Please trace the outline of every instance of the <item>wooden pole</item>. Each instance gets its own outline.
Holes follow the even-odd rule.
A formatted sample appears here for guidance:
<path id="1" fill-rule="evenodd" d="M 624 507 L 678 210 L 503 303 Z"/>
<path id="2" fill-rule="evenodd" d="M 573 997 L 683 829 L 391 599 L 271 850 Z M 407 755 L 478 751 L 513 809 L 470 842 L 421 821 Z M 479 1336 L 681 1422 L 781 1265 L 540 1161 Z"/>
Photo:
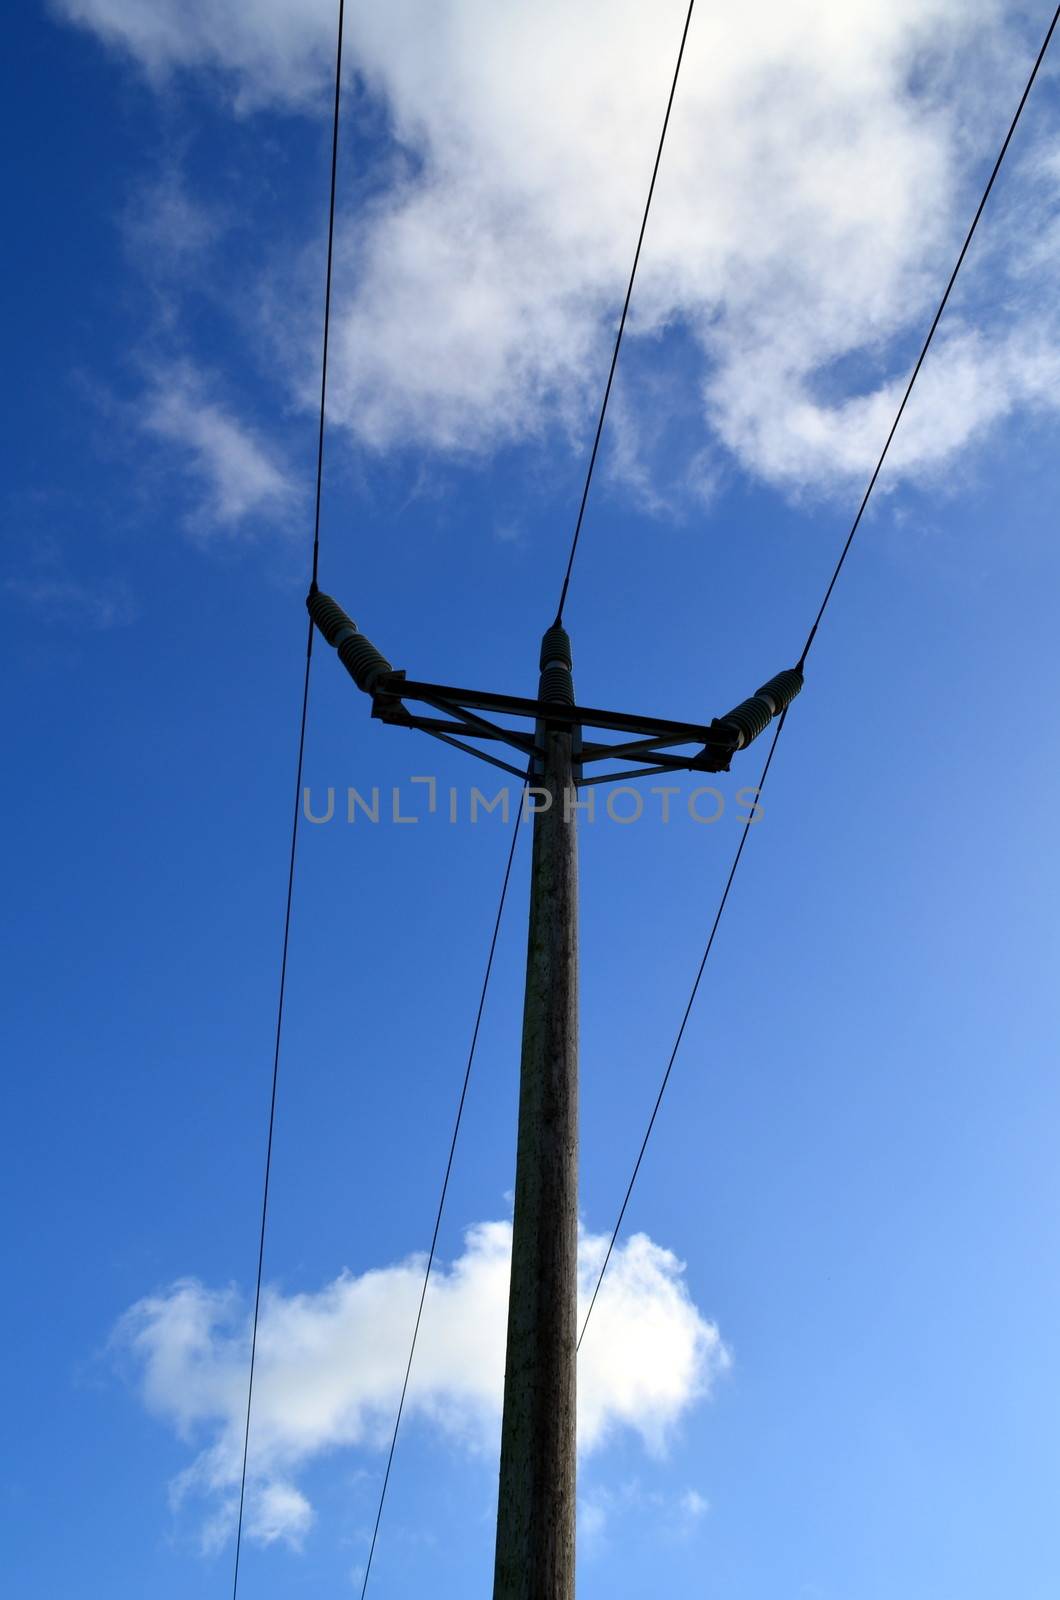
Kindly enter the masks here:
<path id="1" fill-rule="evenodd" d="M 523 1033 L 512 1259 L 502 1431 L 494 1600 L 574 1600 L 575 1576 L 578 1094 L 578 953 L 576 816 L 571 731 L 545 725 L 539 731 L 544 743 L 543 769 L 533 782 L 551 798 L 536 795 Z M 569 673 L 569 643 L 566 663 L 543 661 L 542 699 L 550 698 L 559 664 Z"/>

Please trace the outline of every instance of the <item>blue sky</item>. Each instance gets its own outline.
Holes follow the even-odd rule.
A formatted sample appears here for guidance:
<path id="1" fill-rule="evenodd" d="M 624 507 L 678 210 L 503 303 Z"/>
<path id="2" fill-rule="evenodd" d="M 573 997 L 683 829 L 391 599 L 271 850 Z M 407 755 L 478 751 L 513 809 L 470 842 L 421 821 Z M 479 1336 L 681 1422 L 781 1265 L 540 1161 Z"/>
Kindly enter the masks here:
<path id="1" fill-rule="evenodd" d="M 158 1598 L 227 1592 L 231 1568 L 231 1436 L 245 1377 L 305 623 L 334 25 L 330 3 L 179 6 L 172 0 L 57 0 L 9 20 L 8 386 L 2 595 L 11 739 L 5 1187 L 8 1218 L 6 1541 L 12 1594 Z M 662 1591 L 731 1600 L 1045 1600 L 1058 1567 L 1056 915 L 1058 502 L 1060 111 L 1055 62 L 1042 76 L 810 661 L 632 1204 L 614 1285 L 584 1345 L 579 1588 L 586 1600 Z M 567 612 L 582 700 L 707 721 L 796 657 L 1048 18 L 1038 5 L 806 3 L 695 19 L 629 332 Z M 533 693 L 539 636 L 551 618 L 684 7 L 401 2 L 349 15 L 321 579 L 397 666 L 414 675 Z M 315 660 L 305 772 L 316 804 L 335 786 L 339 816 L 301 833 L 267 1259 L 262 1384 L 241 1592 L 261 1597 L 358 1592 L 417 1269 L 429 1233 L 508 841 L 501 821 L 344 822 L 346 785 L 424 805 L 411 776 L 494 792 L 489 768 L 378 724 L 328 651 Z M 528 853 L 524 839 L 499 951 L 371 1593 L 460 1595 L 489 1586 Z M 612 1224 L 738 836 L 733 794 L 760 769 L 757 750 L 721 781 L 727 810 L 712 826 L 674 815 L 582 827 L 582 1215 L 589 1255 Z"/>

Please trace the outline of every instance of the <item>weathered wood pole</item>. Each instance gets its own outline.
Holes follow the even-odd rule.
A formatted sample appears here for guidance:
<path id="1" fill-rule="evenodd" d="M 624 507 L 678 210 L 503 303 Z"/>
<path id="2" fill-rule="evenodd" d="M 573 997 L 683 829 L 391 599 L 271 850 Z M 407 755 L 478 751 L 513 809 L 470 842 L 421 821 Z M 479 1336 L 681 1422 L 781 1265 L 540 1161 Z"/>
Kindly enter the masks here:
<path id="1" fill-rule="evenodd" d="M 574 1600 L 575 1568 L 578 1102 L 578 953 L 576 821 L 572 732 L 550 726 L 539 724 L 538 741 L 544 745 L 543 770 L 534 775 L 535 802 L 529 931 L 523 1025 L 513 1240 L 502 1429 L 494 1600 Z M 542 643 L 540 700 L 574 703 L 569 639 L 561 627 L 552 627 Z"/>

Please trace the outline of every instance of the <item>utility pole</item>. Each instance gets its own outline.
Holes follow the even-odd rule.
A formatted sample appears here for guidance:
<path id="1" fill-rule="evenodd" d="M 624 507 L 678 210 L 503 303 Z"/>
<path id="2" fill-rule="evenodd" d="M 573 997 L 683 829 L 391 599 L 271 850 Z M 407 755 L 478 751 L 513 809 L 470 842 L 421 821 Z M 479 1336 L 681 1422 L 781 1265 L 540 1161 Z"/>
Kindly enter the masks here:
<path id="1" fill-rule="evenodd" d="M 576 812 L 572 729 L 548 721 L 549 703 L 574 704 L 570 643 L 564 629 L 555 625 L 542 642 L 538 738 L 544 752 L 536 782 L 541 805 L 535 810 L 522 1044 L 516 1178 L 501 1447 L 494 1600 L 529 1600 L 537 1596 L 573 1600 L 575 1582 L 576 1410 L 578 1147 L 578 922 Z"/>
<path id="2" fill-rule="evenodd" d="M 523 1024 L 515 1201 L 501 1448 L 494 1600 L 575 1600 L 578 1093 L 578 931 L 576 821 L 577 792 L 592 785 L 672 771 L 719 773 L 797 696 L 803 682 L 801 668 L 783 670 L 722 718 L 694 724 L 579 706 L 574 697 L 570 640 L 558 622 L 546 631 L 541 646 L 539 692 L 536 700 L 409 679 L 370 643 L 336 602 L 313 586 L 306 603 L 314 623 L 373 704 L 372 715 L 388 724 L 426 732 L 513 775 L 535 800 L 530 912 Z M 508 745 L 522 757 L 522 769 L 479 747 Z M 635 767 L 585 776 L 586 765 L 632 760 Z M 586 728 L 619 733 L 619 742 L 584 741 Z M 521 718 L 529 726 L 516 729 L 493 718 Z M 407 702 L 444 715 L 410 711 Z"/>

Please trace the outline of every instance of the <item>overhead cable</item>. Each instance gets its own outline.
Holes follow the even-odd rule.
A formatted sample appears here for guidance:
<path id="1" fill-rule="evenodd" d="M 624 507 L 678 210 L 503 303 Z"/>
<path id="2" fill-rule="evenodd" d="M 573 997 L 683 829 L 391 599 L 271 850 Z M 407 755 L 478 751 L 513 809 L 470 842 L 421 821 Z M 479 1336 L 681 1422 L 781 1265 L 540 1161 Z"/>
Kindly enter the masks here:
<path id="1" fill-rule="evenodd" d="M 875 466 L 809 632 L 797 668 L 801 673 L 874 489 L 894 437 L 982 215 L 1060 17 L 1059 5 L 1050 23 L 948 281 L 924 341 L 879 458 Z M 743 852 L 751 820 L 749 816 L 744 825 L 675 1040 L 610 1238 L 578 1339 L 579 1350 L 608 1267 L 675 1062 Z M 758 785 L 756 799 L 761 795 L 787 713 L 778 721 Z"/>
<path id="2" fill-rule="evenodd" d="M 295 791 L 289 855 L 266 1146 L 252 1330 L 233 1573 L 232 1599 L 237 1597 L 245 1505 L 251 1421 L 275 1123 L 294 884 L 313 641 L 313 623 L 309 621 L 297 750 Z M 324 446 L 328 343 L 329 337 L 341 84 L 344 0 L 339 0 L 338 12 L 324 316 L 312 563 L 312 582 L 315 587 L 318 569 Z"/>
<path id="3" fill-rule="evenodd" d="M 670 118 L 695 1 L 690 0 L 687 11 L 639 233 L 631 271 L 622 308 L 599 415 L 561 589 L 555 622 L 557 626 L 561 623 L 603 429 L 642 248 Z"/>

